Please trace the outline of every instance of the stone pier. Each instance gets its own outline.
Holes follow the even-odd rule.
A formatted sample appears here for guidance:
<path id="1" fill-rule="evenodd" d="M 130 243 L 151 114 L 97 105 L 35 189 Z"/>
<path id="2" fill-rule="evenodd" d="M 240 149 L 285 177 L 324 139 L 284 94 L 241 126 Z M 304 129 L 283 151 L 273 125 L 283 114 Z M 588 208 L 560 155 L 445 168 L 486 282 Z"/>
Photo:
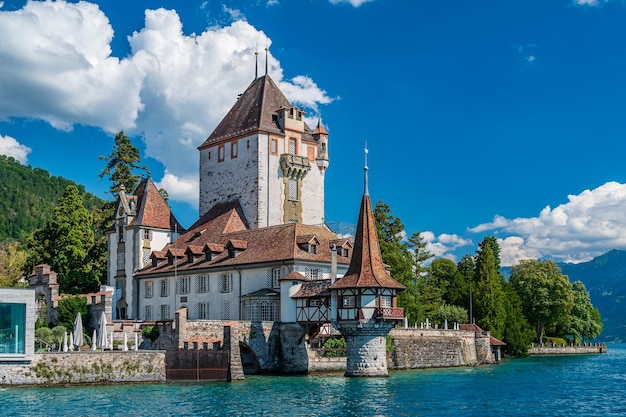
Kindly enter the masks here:
<path id="1" fill-rule="evenodd" d="M 386 345 L 386 336 L 394 325 L 394 322 L 381 322 L 370 321 L 363 323 L 355 322 L 343 323 L 338 327 L 346 341 L 347 358 L 345 376 L 350 377 L 384 377 L 388 376 Z"/>

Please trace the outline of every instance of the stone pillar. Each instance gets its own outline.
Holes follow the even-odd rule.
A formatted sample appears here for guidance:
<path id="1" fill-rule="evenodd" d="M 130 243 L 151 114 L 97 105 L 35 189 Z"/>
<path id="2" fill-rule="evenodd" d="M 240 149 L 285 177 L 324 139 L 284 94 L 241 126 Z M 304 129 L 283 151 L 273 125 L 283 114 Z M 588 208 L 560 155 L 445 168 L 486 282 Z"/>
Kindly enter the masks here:
<path id="1" fill-rule="evenodd" d="M 351 322 L 338 324 L 339 330 L 346 340 L 347 348 L 347 360 L 345 377 L 388 377 L 386 346 L 386 337 L 389 332 L 394 326 L 395 322 L 379 322 L 371 321 L 365 323 Z"/>

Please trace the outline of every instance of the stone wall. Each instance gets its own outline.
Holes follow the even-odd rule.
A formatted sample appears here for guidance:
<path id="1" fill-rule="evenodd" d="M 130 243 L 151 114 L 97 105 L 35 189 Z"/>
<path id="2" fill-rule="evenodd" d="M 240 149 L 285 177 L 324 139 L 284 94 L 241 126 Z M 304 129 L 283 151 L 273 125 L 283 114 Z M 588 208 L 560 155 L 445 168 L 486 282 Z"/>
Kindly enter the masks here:
<path id="1" fill-rule="evenodd" d="M 594 345 L 576 346 L 556 346 L 552 347 L 548 346 L 538 347 L 533 347 L 527 352 L 531 355 L 560 355 L 564 354 L 568 355 L 573 354 L 583 354 L 602 353 L 606 353 L 607 349 L 605 344 L 592 344 Z"/>
<path id="2" fill-rule="evenodd" d="M 54 353 L 37 353 L 30 364 L 0 364 L 0 385 L 43 385 L 93 383 L 128 382 L 164 382 L 166 378 L 165 371 L 165 351 L 111 351 L 101 352 L 86 351 L 84 352 Z"/>
<path id="3" fill-rule="evenodd" d="M 489 335 L 472 331 L 450 330 L 393 329 L 390 333 L 392 340 L 392 349 L 389 355 L 388 369 L 409 369 L 464 366 L 474 366 L 487 363 L 493 363 L 489 342 Z"/>

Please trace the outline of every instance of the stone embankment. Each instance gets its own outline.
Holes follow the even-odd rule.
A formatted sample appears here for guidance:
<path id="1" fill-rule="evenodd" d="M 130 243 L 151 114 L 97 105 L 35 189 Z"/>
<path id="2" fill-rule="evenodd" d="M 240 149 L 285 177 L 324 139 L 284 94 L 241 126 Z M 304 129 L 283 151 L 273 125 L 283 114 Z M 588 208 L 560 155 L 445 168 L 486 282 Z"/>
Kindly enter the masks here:
<path id="1" fill-rule="evenodd" d="M 36 353 L 32 362 L 25 364 L 16 363 L 12 364 L 5 363 L 0 366 L 0 386 L 52 385 L 65 384 L 102 383 L 122 382 L 126 383 L 139 382 L 165 382 L 166 378 L 165 369 L 165 351 L 85 351 L 83 352 L 53 353 Z"/>
<path id="2" fill-rule="evenodd" d="M 563 355 L 582 354 L 607 353 L 607 346 L 603 343 L 590 343 L 592 344 L 574 345 L 554 345 L 543 344 L 540 346 L 534 346 L 528 351 L 529 355 Z"/>

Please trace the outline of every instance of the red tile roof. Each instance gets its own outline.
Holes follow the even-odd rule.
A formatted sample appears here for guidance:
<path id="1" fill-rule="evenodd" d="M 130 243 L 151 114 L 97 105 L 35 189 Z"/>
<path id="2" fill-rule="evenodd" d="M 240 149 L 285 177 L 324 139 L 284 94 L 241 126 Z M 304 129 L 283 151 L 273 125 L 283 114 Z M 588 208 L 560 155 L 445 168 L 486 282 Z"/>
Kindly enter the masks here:
<path id="1" fill-rule="evenodd" d="M 151 176 L 142 180 L 134 193 L 134 198 L 136 198 L 136 214 L 130 225 L 138 225 L 163 229 L 183 231 L 185 230 L 175 218 L 163 197 L 159 192 L 151 178 Z"/>
<path id="2" fill-rule="evenodd" d="M 345 275 L 329 287 L 332 289 L 365 287 L 368 288 L 390 288 L 403 291 L 406 287 L 391 277 L 387 271 L 382 260 L 376 228 L 369 195 L 365 193 L 362 199 L 353 251 L 350 265 Z"/>
<path id="3" fill-rule="evenodd" d="M 254 229 L 246 229 L 229 232 L 228 224 L 244 224 L 234 219 L 239 215 L 235 207 L 214 216 L 204 224 L 197 224 L 184 233 L 174 242 L 169 244 L 162 251 L 154 252 L 150 258 L 164 259 L 160 253 L 164 252 L 177 253 L 180 258 L 175 263 L 178 272 L 207 268 L 281 261 L 309 261 L 329 264 L 331 260 L 330 242 L 338 240 L 336 235 L 324 226 L 317 226 L 297 224 L 286 224 Z M 203 257 L 189 264 L 187 257 L 182 256 L 189 246 L 209 248 L 213 254 L 211 261 Z M 139 277 L 156 273 L 168 273 L 174 271 L 175 266 L 160 261 L 155 268 L 150 264 L 138 272 Z M 301 236 L 315 236 L 320 243 L 315 254 L 300 247 L 297 243 Z M 242 251 L 234 258 L 229 258 L 227 251 L 222 250 L 230 244 L 234 248 Z M 338 264 L 348 264 L 350 258 L 338 257 Z M 203 229 L 205 233 L 196 233 Z"/>

